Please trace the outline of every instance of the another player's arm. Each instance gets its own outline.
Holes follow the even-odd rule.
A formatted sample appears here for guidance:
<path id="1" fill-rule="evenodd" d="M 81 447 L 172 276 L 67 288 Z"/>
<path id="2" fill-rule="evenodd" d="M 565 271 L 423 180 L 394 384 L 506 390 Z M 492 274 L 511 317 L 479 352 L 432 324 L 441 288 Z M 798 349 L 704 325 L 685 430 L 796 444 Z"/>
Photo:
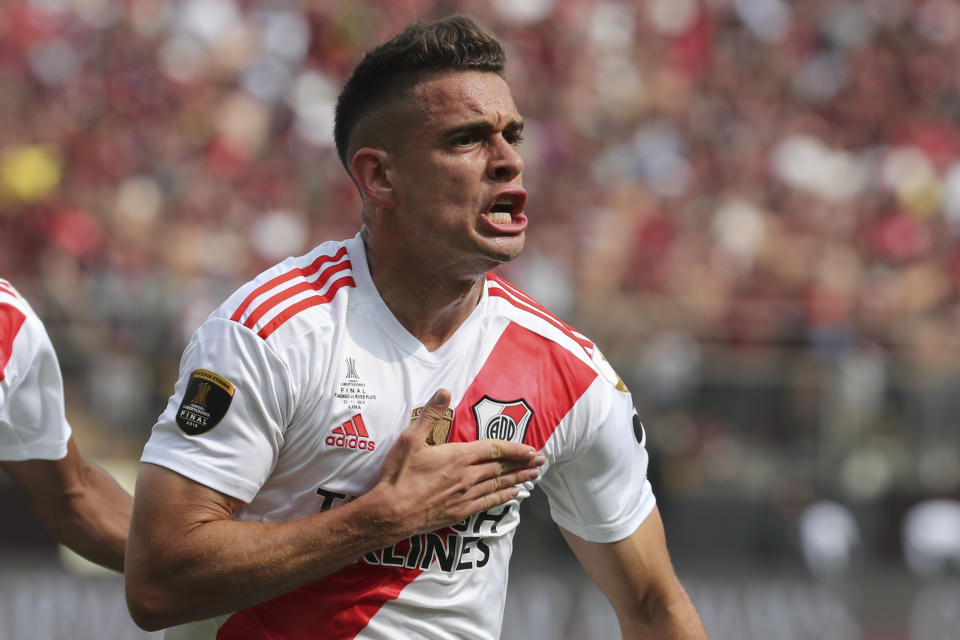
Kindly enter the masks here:
<path id="1" fill-rule="evenodd" d="M 132 504 L 131 496 L 107 473 L 83 457 L 79 452 L 72 438 L 69 439 L 66 456 L 59 460 L 0 461 L 0 466 L 26 493 L 37 516 L 59 541 L 89 560 L 118 571 L 123 571 L 123 562 Z"/>
<path id="2" fill-rule="evenodd" d="M 418 533 L 461 521 L 470 514 L 504 504 L 518 493 L 514 485 L 535 478 L 544 458 L 529 446 L 492 440 L 425 447 L 426 436 L 444 413 L 451 396 L 443 390 L 402 435 L 386 457 L 378 484 L 368 493 L 338 508 L 289 522 L 273 524 L 232 520 L 231 516 L 243 503 L 162 467 L 143 463 L 138 480 L 126 565 L 127 602 L 134 620 L 143 628 L 153 630 L 234 611 L 275 597 L 340 569 L 363 554 Z"/>
<path id="3" fill-rule="evenodd" d="M 662 523 L 658 510 L 655 508 L 633 534 L 622 540 L 610 543 L 596 543 L 585 540 L 561 528 L 562 533 L 588 574 L 605 595 L 616 613 L 624 640 L 705 640 L 708 636 L 689 597 L 676 576 L 668 554 Z"/>

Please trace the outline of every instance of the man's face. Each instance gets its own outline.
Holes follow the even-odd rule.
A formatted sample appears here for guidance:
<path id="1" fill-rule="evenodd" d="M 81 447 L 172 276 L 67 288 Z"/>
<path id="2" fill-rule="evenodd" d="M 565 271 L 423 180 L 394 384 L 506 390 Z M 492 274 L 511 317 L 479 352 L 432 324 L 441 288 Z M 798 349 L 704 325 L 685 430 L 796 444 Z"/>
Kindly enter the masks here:
<path id="1" fill-rule="evenodd" d="M 467 269 L 487 270 L 518 255 L 524 246 L 526 192 L 522 188 L 521 172 L 523 164 L 517 150 L 523 125 L 506 82 L 494 73 L 468 72 L 443 75 L 420 83 L 413 91 L 408 129 L 392 155 L 392 176 L 397 202 L 397 225 L 412 248 L 426 256 L 434 256 L 448 267 L 460 265 Z"/>

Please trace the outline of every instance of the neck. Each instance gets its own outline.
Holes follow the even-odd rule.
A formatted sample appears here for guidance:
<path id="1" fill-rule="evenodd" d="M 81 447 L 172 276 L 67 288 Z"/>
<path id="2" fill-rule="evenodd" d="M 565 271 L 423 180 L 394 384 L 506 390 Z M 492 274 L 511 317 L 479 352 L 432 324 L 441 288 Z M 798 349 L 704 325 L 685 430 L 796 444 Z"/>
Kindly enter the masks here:
<path id="1" fill-rule="evenodd" d="M 404 328 L 421 342 L 428 351 L 434 351 L 445 343 L 467 319 L 479 302 L 483 289 L 484 273 L 464 277 L 455 275 L 436 263 L 428 261 L 429 255 L 410 256 L 381 251 L 372 246 L 366 233 L 364 237 L 367 260 L 372 280 L 385 303 Z"/>

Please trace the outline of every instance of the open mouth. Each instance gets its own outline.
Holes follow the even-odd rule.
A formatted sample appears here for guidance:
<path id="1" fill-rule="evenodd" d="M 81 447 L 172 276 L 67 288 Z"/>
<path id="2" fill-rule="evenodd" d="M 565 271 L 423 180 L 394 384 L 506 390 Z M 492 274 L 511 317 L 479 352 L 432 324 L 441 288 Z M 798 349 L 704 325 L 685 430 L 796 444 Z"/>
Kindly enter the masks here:
<path id="1" fill-rule="evenodd" d="M 499 225 L 510 224 L 514 219 L 514 217 L 522 213 L 524 209 L 526 198 L 526 194 L 521 191 L 506 193 L 499 195 L 486 215 L 492 223 Z"/>

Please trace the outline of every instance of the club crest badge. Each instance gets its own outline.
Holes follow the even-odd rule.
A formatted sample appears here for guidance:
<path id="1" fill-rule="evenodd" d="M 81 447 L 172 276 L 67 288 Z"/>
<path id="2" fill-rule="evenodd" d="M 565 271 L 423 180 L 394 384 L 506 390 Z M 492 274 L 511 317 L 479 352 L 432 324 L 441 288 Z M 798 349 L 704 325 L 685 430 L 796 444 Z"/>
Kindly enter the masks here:
<path id="1" fill-rule="evenodd" d="M 235 389 L 234 385 L 220 375 L 204 369 L 197 369 L 191 373 L 183 398 L 176 414 L 176 421 L 181 430 L 192 436 L 200 435 L 213 429 L 223 418 L 231 404 Z"/>
<path id="2" fill-rule="evenodd" d="M 446 408 L 444 417 L 439 420 L 427 438 L 426 443 L 430 446 L 446 443 L 449 437 L 455 412 L 451 408 Z M 423 411 L 424 407 L 418 407 L 412 411 L 410 422 L 412 424 Z"/>
<path id="3" fill-rule="evenodd" d="M 472 407 L 477 425 L 477 439 L 500 439 L 522 444 L 525 440 L 527 428 L 534 414 L 533 410 L 524 399 L 509 401 L 501 401 L 485 396 Z"/>

